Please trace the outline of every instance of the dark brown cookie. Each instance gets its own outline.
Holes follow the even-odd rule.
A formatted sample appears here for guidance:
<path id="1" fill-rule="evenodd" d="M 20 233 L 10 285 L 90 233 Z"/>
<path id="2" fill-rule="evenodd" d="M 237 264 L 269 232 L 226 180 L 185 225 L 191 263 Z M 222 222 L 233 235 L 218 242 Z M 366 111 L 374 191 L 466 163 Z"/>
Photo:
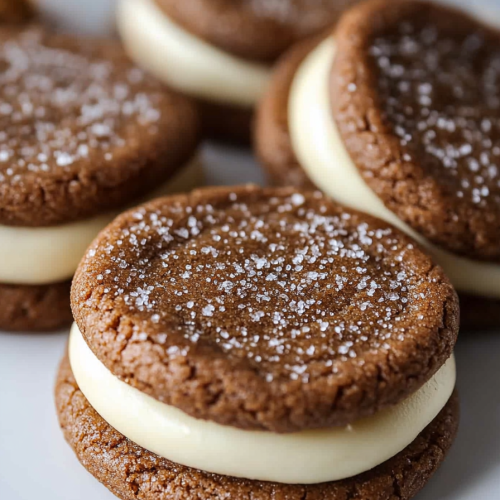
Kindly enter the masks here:
<path id="1" fill-rule="evenodd" d="M 71 283 L 68 281 L 63 283 L 35 286 L 0 284 L 0 330 L 37 332 L 38 331 L 52 331 L 70 325 L 72 321 L 72 316 L 69 297 Z"/>
<path id="2" fill-rule="evenodd" d="M 18 23 L 23 22 L 32 18 L 34 13 L 31 3 L 25 0 L 0 0 L 0 23 Z"/>
<path id="3" fill-rule="evenodd" d="M 390 210 L 429 240 L 452 252 L 476 259 L 500 262 L 500 172 L 498 168 L 500 156 L 500 33 L 458 11 L 439 5 L 419 1 L 397 2 L 390 0 L 372 0 L 349 11 L 339 24 L 335 35 L 338 53 L 333 66 L 331 85 L 333 113 L 345 145 L 364 179 Z"/>
<path id="4" fill-rule="evenodd" d="M 345 424 L 403 400 L 429 379 L 452 353 L 458 330 L 458 298 L 445 276 L 406 236 L 381 221 L 336 205 L 319 193 L 302 193 L 288 189 L 265 189 L 251 187 L 211 188 L 155 201 L 120 216 L 94 242 L 76 273 L 72 291 L 72 307 L 75 318 L 92 351 L 114 374 L 136 388 L 195 417 L 243 428 L 283 432 Z"/>
<path id="5" fill-rule="evenodd" d="M 0 34 L 0 224 L 21 226 L 41 226 L 54 225 L 85 218 L 126 205 L 167 179 L 193 155 L 198 139 L 198 120 L 195 105 L 187 99 L 167 89 L 130 63 L 120 46 L 112 42 L 49 34 L 37 28 L 19 29 L 3 27 Z"/>
<path id="6" fill-rule="evenodd" d="M 480 297 L 461 293 L 459 294 L 460 304 L 461 318 L 460 322 L 462 330 L 467 330 L 471 331 L 499 329 L 500 324 L 500 299 L 489 299 L 485 297 Z"/>
<path id="7" fill-rule="evenodd" d="M 248 108 L 244 108 L 212 102 L 198 100 L 202 125 L 203 135 L 209 139 L 239 146 L 249 146 L 251 141 L 252 133 L 252 127 L 254 119 L 254 111 Z"/>
<path id="8" fill-rule="evenodd" d="M 147 451 L 130 441 L 104 421 L 91 406 L 76 384 L 67 357 L 64 358 L 59 371 L 56 388 L 56 402 L 59 421 L 68 442 L 85 468 L 118 497 L 124 500 L 148 500 L 224 498 L 264 500 L 275 498 L 286 500 L 345 500 L 349 499 L 370 500 L 409 500 L 424 486 L 442 462 L 454 439 L 458 427 L 459 411 L 458 399 L 455 393 L 440 414 L 417 438 L 413 443 L 395 457 L 369 472 L 341 481 L 308 486 L 278 484 L 227 477 L 200 471 L 176 464 Z"/>
<path id="9" fill-rule="evenodd" d="M 273 61 L 297 41 L 317 34 L 335 23 L 346 8 L 360 0 L 279 0 L 271 2 L 267 0 L 185 0 L 181 2 L 177 0 L 155 0 L 159 7 L 163 9 L 167 15 L 180 25 L 206 41 L 228 52 L 247 59 Z"/>

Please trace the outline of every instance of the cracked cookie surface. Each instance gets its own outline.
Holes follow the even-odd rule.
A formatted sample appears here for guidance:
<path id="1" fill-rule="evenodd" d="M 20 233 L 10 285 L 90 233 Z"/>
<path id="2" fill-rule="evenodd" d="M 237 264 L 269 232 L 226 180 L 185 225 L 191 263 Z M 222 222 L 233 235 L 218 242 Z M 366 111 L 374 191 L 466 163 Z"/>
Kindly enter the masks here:
<path id="1" fill-rule="evenodd" d="M 451 354 L 458 330 L 458 298 L 443 272 L 404 235 L 379 220 L 338 206 L 317 192 L 303 193 L 290 189 L 266 189 L 247 187 L 201 189 L 190 194 L 160 199 L 123 214 L 102 233 L 87 252 L 75 276 L 72 291 L 72 307 L 77 324 L 93 352 L 110 371 L 130 385 L 193 416 L 246 429 L 261 429 L 283 432 L 345 424 L 402 401 L 429 380 Z"/>
<path id="2" fill-rule="evenodd" d="M 500 33 L 465 14 L 447 7 L 418 1 L 396 3 L 386 0 L 374 0 L 354 8 L 342 19 L 335 34 L 337 50 L 331 77 L 332 111 L 345 145 L 365 181 L 391 211 L 430 241 L 447 250 L 473 259 L 500 262 L 500 173 L 498 169 L 500 148 Z"/>
<path id="3" fill-rule="evenodd" d="M 56 402 L 59 421 L 68 442 L 85 468 L 118 497 L 124 500 L 165 500 L 175 498 L 192 500 L 222 498 L 265 500 L 276 498 L 286 500 L 409 500 L 425 485 L 444 459 L 454 439 L 457 430 L 459 417 L 458 397 L 455 393 L 439 415 L 417 438 L 412 444 L 393 458 L 369 472 L 341 481 L 308 486 L 288 485 L 239 479 L 203 472 L 173 463 L 138 446 L 119 433 L 103 420 L 91 406 L 76 384 L 67 357 L 65 357 L 58 373 L 56 388 Z"/>
<path id="4" fill-rule="evenodd" d="M 50 226 L 87 218 L 128 204 L 166 180 L 193 156 L 198 141 L 198 120 L 195 106 L 188 99 L 168 90 L 129 62 L 122 48 L 114 42 L 51 34 L 38 27 L 16 28 L 3 26 L 0 33 L 0 224 L 19 226 Z"/>

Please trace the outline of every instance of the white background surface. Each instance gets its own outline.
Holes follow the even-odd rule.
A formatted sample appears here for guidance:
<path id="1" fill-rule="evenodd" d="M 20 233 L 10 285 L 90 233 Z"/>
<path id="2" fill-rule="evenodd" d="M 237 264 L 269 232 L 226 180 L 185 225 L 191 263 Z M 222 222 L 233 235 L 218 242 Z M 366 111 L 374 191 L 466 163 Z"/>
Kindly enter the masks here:
<path id="1" fill-rule="evenodd" d="M 67 332 L 48 335 L 15 335 L 0 332 L 0 500 L 111 500 L 115 498 L 80 466 L 59 430 L 53 403 L 53 386 L 56 368 L 64 349 Z M 462 403 L 462 420 L 458 439 L 448 459 L 417 500 L 500 500 L 500 332 L 485 334 L 463 332 L 457 349 L 459 376 L 458 384 Z M 58 19 L 64 19 L 69 30 L 90 31 L 97 33 L 110 29 L 113 0 L 37 0 Z M 211 148 L 205 151 L 210 181 L 215 184 L 232 184 L 249 181 L 261 182 L 261 174 L 247 157 L 236 152 Z M 500 0 L 462 0 L 463 4 L 473 7 L 483 5 L 489 9 L 488 19 L 500 19 Z"/>

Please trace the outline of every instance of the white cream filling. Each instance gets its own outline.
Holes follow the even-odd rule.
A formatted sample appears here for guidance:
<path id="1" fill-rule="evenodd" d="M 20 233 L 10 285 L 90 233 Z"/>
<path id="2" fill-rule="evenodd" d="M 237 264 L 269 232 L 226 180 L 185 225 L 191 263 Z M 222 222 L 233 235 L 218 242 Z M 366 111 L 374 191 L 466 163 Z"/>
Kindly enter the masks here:
<path id="1" fill-rule="evenodd" d="M 418 435 L 432 422 L 447 403 L 455 387 L 456 370 L 454 357 L 450 358 L 431 380 L 403 403 L 346 427 L 307 431 L 291 434 L 279 434 L 257 431 L 247 431 L 194 418 L 173 407 L 160 402 L 119 380 L 91 352 L 75 323 L 71 331 L 69 345 L 70 362 L 77 383 L 93 408 L 115 429 L 140 446 L 178 464 L 222 475 L 289 484 L 314 484 L 348 478 L 374 468 L 397 454 L 413 442 Z"/>
<path id="2" fill-rule="evenodd" d="M 122 39 L 129 54 L 137 63 L 167 84 L 191 96 L 224 104 L 251 108 L 258 102 L 266 87 L 271 75 L 271 67 L 261 64 L 255 63 L 236 57 L 217 48 L 194 36 L 171 21 L 152 0 L 121 0 L 118 11 L 118 26 Z"/>
<path id="3" fill-rule="evenodd" d="M 100 231 L 110 223 L 119 212 L 111 212 L 100 216 L 73 223 L 49 227 L 22 227 L 0 226 L 0 283 L 23 285 L 37 285 L 54 283 L 70 279 L 73 275 L 79 263 L 87 248 Z M 197 159 L 182 169 L 175 176 L 152 193 L 146 197 L 150 199 L 175 192 L 188 191 L 201 184 L 203 176 L 201 162 Z"/>
<path id="4" fill-rule="evenodd" d="M 298 159 L 312 181 L 326 194 L 340 203 L 365 212 L 389 222 L 412 237 L 428 250 L 443 268 L 457 289 L 464 292 L 500 299 L 500 265 L 472 260 L 448 252 L 433 245 L 390 211 L 364 181 L 345 148 L 331 112 L 329 88 L 329 77 L 335 54 L 335 41 L 330 38 L 321 43 L 304 61 L 297 72 L 292 86 L 289 103 L 289 127 L 294 151 Z"/>

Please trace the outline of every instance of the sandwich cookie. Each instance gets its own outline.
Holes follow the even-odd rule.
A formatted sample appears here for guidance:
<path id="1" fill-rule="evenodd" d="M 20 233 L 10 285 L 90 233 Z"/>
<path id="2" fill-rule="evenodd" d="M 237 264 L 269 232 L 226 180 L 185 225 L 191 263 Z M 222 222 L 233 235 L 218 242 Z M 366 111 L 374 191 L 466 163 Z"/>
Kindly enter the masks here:
<path id="1" fill-rule="evenodd" d="M 197 112 L 194 104 L 146 75 L 130 63 L 122 49 L 113 43 L 50 34 L 38 28 L 4 28 L 0 32 L 0 224 L 0 329 L 17 330 L 44 330 L 70 323 L 69 281 L 86 249 L 98 232 L 112 220 L 118 212 L 144 197 L 191 187 L 198 178 L 198 166 L 193 161 L 199 137 Z"/>
<path id="2" fill-rule="evenodd" d="M 442 266 L 463 299 L 463 324 L 467 326 L 496 326 L 500 324 L 500 163 L 500 34 L 462 13 L 445 7 L 416 1 L 398 3 L 375 0 L 353 8 L 340 22 L 335 33 L 321 41 L 293 49 L 282 61 L 260 110 L 256 134 L 259 154 L 275 184 L 314 185 L 339 202 L 386 220 L 411 236 L 430 251 L 436 261 Z"/>
<path id="3" fill-rule="evenodd" d="M 118 27 L 128 52 L 136 62 L 173 87 L 198 99 L 201 107 L 205 133 L 210 137 L 230 142 L 249 143 L 254 108 L 262 95 L 270 78 L 272 63 L 288 48 L 296 42 L 321 31 L 336 22 L 341 12 L 357 0 L 280 0 L 271 2 L 259 0 L 188 0 L 181 2 L 174 0 L 121 0 L 119 6 Z"/>
<path id="4" fill-rule="evenodd" d="M 382 221 L 339 206 L 319 193 L 304 193 L 290 189 L 239 187 L 207 189 L 157 200 L 121 215 L 98 236 L 81 262 L 73 283 L 72 306 L 76 322 L 71 333 L 68 352 L 59 371 L 56 389 L 58 415 L 65 435 L 84 467 L 121 499 L 194 498 L 313 498 L 342 499 L 355 494 L 364 499 L 409 499 L 421 489 L 443 460 L 454 438 L 458 422 L 453 351 L 458 329 L 458 297 L 442 271 L 406 235 Z"/>
<path id="5" fill-rule="evenodd" d="M 34 11 L 31 4 L 28 0 L 0 0 L 0 23 L 19 23 L 24 22 L 30 19 L 34 16 Z"/>

